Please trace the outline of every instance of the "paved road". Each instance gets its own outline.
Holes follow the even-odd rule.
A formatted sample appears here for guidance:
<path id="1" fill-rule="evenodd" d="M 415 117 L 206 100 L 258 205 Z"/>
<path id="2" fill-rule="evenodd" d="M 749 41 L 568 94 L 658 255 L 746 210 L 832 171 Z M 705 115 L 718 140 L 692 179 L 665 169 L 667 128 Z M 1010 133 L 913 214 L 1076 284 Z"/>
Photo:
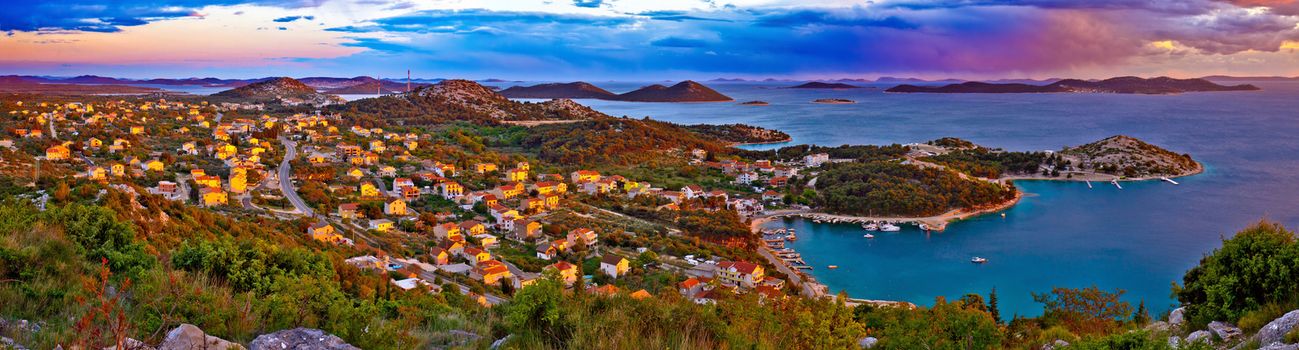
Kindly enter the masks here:
<path id="1" fill-rule="evenodd" d="M 418 274 L 420 278 L 430 283 L 434 283 L 439 276 L 431 272 L 421 270 Z M 506 299 L 490 294 L 484 294 L 484 295 L 489 305 L 498 305 L 504 303 Z M 459 286 L 461 293 L 466 295 L 470 293 L 470 289 L 469 287 L 450 278 L 442 278 L 443 281 L 453 283 Z"/>
<path id="2" fill-rule="evenodd" d="M 296 142 L 281 137 L 279 139 L 284 146 L 286 151 L 285 155 L 278 170 L 278 179 L 282 193 L 299 212 L 306 216 L 314 216 L 314 212 L 299 196 L 293 186 L 291 178 L 291 168 L 290 161 L 296 157 Z"/>

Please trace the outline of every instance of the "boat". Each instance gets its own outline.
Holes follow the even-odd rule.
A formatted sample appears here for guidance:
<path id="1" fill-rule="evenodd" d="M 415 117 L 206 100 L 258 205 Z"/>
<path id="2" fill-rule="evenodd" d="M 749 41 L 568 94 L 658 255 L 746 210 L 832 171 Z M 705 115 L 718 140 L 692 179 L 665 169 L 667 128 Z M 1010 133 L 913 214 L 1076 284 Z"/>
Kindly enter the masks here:
<path id="1" fill-rule="evenodd" d="M 918 228 L 924 231 L 930 231 L 930 230 L 927 224 L 921 223 L 919 225 L 918 223 Z"/>
<path id="2" fill-rule="evenodd" d="M 890 223 L 883 223 L 879 228 L 880 231 L 889 232 L 896 232 L 901 230 L 901 228 L 897 226 Z"/>
<path id="3" fill-rule="evenodd" d="M 863 225 L 862 226 L 863 229 L 869 231 L 877 231 L 879 228 L 876 224 L 872 223 L 868 223 Z"/>
<path id="4" fill-rule="evenodd" d="M 986 263 L 987 261 L 987 259 L 980 257 L 976 256 L 976 257 L 971 258 L 971 262 L 974 263 L 979 264 Z"/>
<path id="5" fill-rule="evenodd" d="M 828 268 L 831 269 L 836 269 L 839 267 L 836 265 L 829 265 Z"/>
<path id="6" fill-rule="evenodd" d="M 871 239 L 875 238 L 876 237 L 872 234 L 868 234 L 870 233 L 863 235 L 864 238 Z"/>
<path id="7" fill-rule="evenodd" d="M 797 240 L 797 236 L 794 232 L 790 231 L 785 237 L 786 240 L 791 241 L 795 241 Z"/>

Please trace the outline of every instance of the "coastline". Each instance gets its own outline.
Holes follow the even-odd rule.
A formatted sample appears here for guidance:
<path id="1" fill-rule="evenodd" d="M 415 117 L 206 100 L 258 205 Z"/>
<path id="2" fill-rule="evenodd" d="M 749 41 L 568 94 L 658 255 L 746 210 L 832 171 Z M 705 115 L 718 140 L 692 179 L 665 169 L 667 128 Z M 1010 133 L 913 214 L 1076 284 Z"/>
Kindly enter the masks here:
<path id="1" fill-rule="evenodd" d="M 1196 168 L 1189 172 L 1175 175 L 1165 176 L 1125 177 L 1111 174 L 1088 172 L 1071 172 L 1063 173 L 1058 177 L 1043 176 L 1039 174 L 1029 175 L 1020 175 L 1004 176 L 993 180 L 1003 182 L 1012 182 L 1016 180 L 1035 180 L 1058 181 L 1106 181 L 1131 182 L 1169 179 L 1178 178 L 1196 175 L 1203 173 L 1205 169 L 1204 165 L 1196 160 Z M 1073 178 L 1067 178 L 1065 174 L 1074 174 Z"/>
<path id="2" fill-rule="evenodd" d="M 986 214 L 996 213 L 1010 208 L 1017 204 L 1024 196 L 1024 192 L 1017 189 L 1014 198 L 983 208 L 955 209 L 939 215 L 919 217 L 862 216 L 835 214 L 814 211 L 796 212 L 777 214 L 764 217 L 764 223 L 778 217 L 795 216 L 813 219 L 854 223 L 863 223 L 867 221 L 878 221 L 901 222 L 920 224 L 924 224 L 934 231 L 943 231 L 948 223 Z M 759 220 L 755 217 L 754 221 Z"/>
<path id="3" fill-rule="evenodd" d="M 782 140 L 769 141 L 751 142 L 736 142 L 728 144 L 729 147 L 749 146 L 754 145 L 764 145 L 773 144 L 788 143 L 793 141 L 792 135 Z"/>

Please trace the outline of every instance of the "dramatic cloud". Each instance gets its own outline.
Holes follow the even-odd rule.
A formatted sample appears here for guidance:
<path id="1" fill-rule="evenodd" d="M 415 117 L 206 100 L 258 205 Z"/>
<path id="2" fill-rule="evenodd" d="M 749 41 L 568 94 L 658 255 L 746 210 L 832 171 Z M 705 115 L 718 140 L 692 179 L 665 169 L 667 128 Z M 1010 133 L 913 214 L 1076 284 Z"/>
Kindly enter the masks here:
<path id="1" fill-rule="evenodd" d="M 305 20 L 310 21 L 316 18 L 313 16 L 285 16 L 287 17 L 282 17 L 274 19 L 273 21 L 282 23 L 293 22 L 299 20 Z"/>
<path id="2" fill-rule="evenodd" d="M 185 32 L 183 28 L 237 28 L 262 34 L 244 36 L 229 46 L 244 45 L 279 49 L 285 43 L 316 47 L 311 54 L 263 54 L 263 60 L 349 75 L 357 67 L 403 68 L 476 75 L 566 78 L 578 75 L 604 77 L 657 77 L 668 71 L 683 76 L 702 74 L 765 76 L 856 76 L 885 74 L 943 76 L 1039 76 L 1164 71 L 1177 71 L 1172 62 L 1203 70 L 1215 63 L 1226 69 L 1291 61 L 1299 44 L 1299 0 L 737 0 L 514 0 L 510 1 L 306 0 L 285 2 L 266 0 L 123 0 L 108 6 L 91 4 L 88 0 L 57 0 L 0 8 L 0 40 L 35 42 L 34 32 L 62 41 L 87 32 L 139 35 L 125 27 L 172 28 L 168 35 L 193 38 L 210 32 Z M 191 21 L 166 21 L 209 13 L 226 13 L 225 17 Z M 63 62 L 78 59 L 50 52 L 46 55 L 25 55 Z M 75 48 L 87 40 L 48 46 Z M 1299 66 L 1283 68 L 1299 74 Z"/>
<path id="3" fill-rule="evenodd" d="M 195 16 L 199 16 L 199 8 L 211 5 L 230 5 L 247 4 L 295 8 L 319 6 L 324 0 L 292 0 L 286 1 L 264 0 L 215 0 L 211 1 L 193 0 L 129 0 L 108 2 L 80 0 L 20 0 L 19 4 L 7 3 L 0 7 L 0 30 L 29 31 L 73 31 L 96 32 L 119 32 L 122 27 L 139 26 L 155 21 Z"/>

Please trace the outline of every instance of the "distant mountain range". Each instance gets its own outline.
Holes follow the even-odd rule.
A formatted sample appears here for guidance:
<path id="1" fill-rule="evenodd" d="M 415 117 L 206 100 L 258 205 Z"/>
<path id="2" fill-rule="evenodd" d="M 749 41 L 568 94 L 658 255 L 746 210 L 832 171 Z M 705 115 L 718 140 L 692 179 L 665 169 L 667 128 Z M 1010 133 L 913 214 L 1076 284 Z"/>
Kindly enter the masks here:
<path id="1" fill-rule="evenodd" d="M 849 78 L 814 81 L 769 78 L 761 80 L 734 78 L 718 78 L 709 81 L 721 83 L 756 82 L 805 82 L 798 88 L 846 88 L 860 84 L 887 84 L 910 85 L 918 88 L 896 86 L 894 92 L 977 92 L 1005 93 L 1024 92 L 1082 92 L 1092 90 L 1103 90 L 1095 92 L 1166 93 L 1186 91 L 1222 91 L 1212 87 L 1208 89 L 1175 87 L 1166 89 L 1143 87 L 1127 89 L 1106 87 L 1103 80 L 1050 79 L 1002 79 L 974 82 L 957 79 L 928 80 L 913 78 L 881 77 L 876 79 Z M 71 94 L 136 93 L 165 92 L 166 86 L 185 86 L 233 88 L 275 79 L 271 77 L 243 79 L 201 78 L 176 78 L 134 79 L 87 75 L 67 77 L 20 75 L 0 75 L 0 88 L 22 92 Z M 685 81 L 672 86 L 650 85 L 635 91 L 619 95 L 584 82 L 543 84 L 531 86 L 517 86 L 501 91 L 506 96 L 514 98 L 589 98 L 630 101 L 663 102 L 731 101 L 730 97 L 723 95 L 704 85 L 691 81 Z M 305 77 L 298 80 L 319 92 L 333 94 L 389 94 L 407 91 L 406 79 L 402 78 L 338 77 Z M 1198 80 L 1223 83 L 1248 82 L 1278 82 L 1299 81 L 1299 77 L 1263 76 L 1246 77 L 1215 75 L 1203 77 Z M 446 80 L 441 78 L 411 78 L 411 90 Z M 518 82 L 503 79 L 484 79 L 479 82 L 497 83 Z M 1045 88 L 1058 83 L 1069 85 L 1069 89 Z M 922 89 L 936 85 L 958 85 L 953 87 L 936 86 L 939 90 Z M 20 83 L 26 90 L 16 88 Z M 1187 81 L 1193 81 L 1198 79 L 1181 79 Z"/>
<path id="2" fill-rule="evenodd" d="M 72 77 L 54 77 L 9 75 L 0 77 L 13 81 L 20 81 L 38 84 L 118 85 L 132 86 L 147 85 L 177 86 L 224 87 L 232 88 L 275 79 L 275 77 L 248 79 L 193 78 L 173 79 L 129 79 L 87 75 Z M 350 78 L 320 77 L 310 77 L 297 79 L 303 83 L 322 92 L 334 94 L 374 94 L 379 86 L 380 80 L 370 77 L 361 76 Z M 385 79 L 381 82 L 383 93 L 393 93 L 406 91 L 406 84 L 405 80 Z M 411 89 L 421 87 L 429 84 L 430 80 L 412 80 Z"/>
<path id="3" fill-rule="evenodd" d="M 530 86 L 514 86 L 499 92 L 502 96 L 513 98 L 588 98 L 608 100 L 638 102 L 712 102 L 733 101 L 733 99 L 702 84 L 688 80 L 669 86 L 657 84 L 646 86 L 636 90 L 621 94 L 615 94 L 591 84 L 583 82 L 541 84 Z"/>
<path id="4" fill-rule="evenodd" d="M 795 86 L 788 87 L 786 88 L 793 89 L 854 89 L 861 88 L 863 87 L 848 84 L 840 83 L 811 82 L 810 82 L 809 82 Z"/>
<path id="5" fill-rule="evenodd" d="M 1075 79 L 1066 79 L 1045 85 L 1037 85 L 1018 83 L 997 84 L 978 82 L 968 82 L 938 86 L 921 86 L 905 84 L 889 88 L 885 92 L 908 93 L 1113 93 L 1136 94 L 1167 94 L 1187 92 L 1226 91 L 1245 91 L 1260 90 L 1256 86 L 1247 84 L 1230 86 L 1220 85 L 1204 79 L 1178 79 L 1163 77 L 1146 79 L 1137 77 L 1118 77 L 1097 81 L 1091 81 Z"/>

